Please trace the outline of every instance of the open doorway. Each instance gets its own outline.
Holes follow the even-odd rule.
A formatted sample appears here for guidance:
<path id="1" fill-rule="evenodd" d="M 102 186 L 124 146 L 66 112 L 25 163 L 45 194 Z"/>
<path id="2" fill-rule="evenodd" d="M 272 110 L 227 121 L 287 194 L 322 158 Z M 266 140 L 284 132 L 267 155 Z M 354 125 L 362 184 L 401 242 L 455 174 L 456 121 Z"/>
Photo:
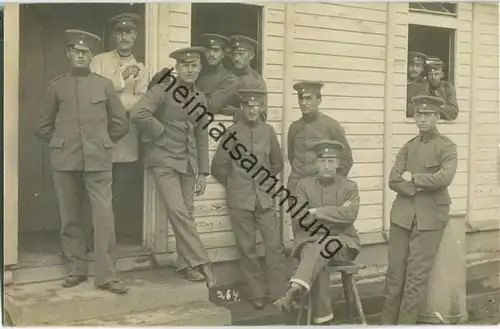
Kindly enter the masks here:
<path id="1" fill-rule="evenodd" d="M 262 74 L 262 15 L 262 7 L 257 5 L 234 3 L 192 3 L 191 26 L 191 39 L 193 45 L 199 45 L 199 41 L 202 34 L 207 33 L 215 33 L 229 37 L 233 35 L 244 35 L 258 41 L 259 48 L 255 57 L 252 63 L 252 68 Z M 224 64 L 230 70 L 231 64 L 226 61 Z"/>
<path id="2" fill-rule="evenodd" d="M 125 12 L 137 13 L 144 18 L 145 4 L 68 4 L 20 4 L 19 94 L 19 262 L 21 267 L 35 267 L 49 264 L 54 265 L 62 263 L 59 232 L 60 228 L 59 210 L 54 188 L 48 148 L 34 136 L 39 112 L 39 105 L 48 82 L 68 70 L 64 30 L 69 29 L 81 29 L 99 35 L 104 41 L 102 52 L 112 50 L 113 46 L 108 19 L 114 15 Z M 127 204 L 131 206 L 123 212 L 126 216 L 116 218 L 115 223 L 119 257 L 124 250 L 137 252 L 142 249 L 142 236 L 143 170 L 137 167 L 137 178 L 130 188 L 135 191 Z M 142 21 L 134 54 L 137 60 L 144 63 L 145 55 L 144 21 Z M 91 213 L 89 203 L 86 199 L 82 213 L 82 221 L 88 226 L 89 252 L 91 251 Z"/>

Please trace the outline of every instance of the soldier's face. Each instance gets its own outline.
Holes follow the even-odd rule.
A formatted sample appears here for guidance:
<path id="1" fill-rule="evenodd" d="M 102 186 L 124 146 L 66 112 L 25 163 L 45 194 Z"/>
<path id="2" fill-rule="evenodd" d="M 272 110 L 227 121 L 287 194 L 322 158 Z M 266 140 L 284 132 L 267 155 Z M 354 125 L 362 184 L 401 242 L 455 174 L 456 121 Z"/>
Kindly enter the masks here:
<path id="1" fill-rule="evenodd" d="M 338 163 L 338 159 L 336 158 L 318 158 L 317 162 L 318 168 L 319 177 L 322 178 L 326 179 L 334 177 L 336 173 L 336 171 L 339 165 Z"/>
<path id="2" fill-rule="evenodd" d="M 93 54 L 91 50 L 87 49 L 77 49 L 73 46 L 69 46 L 67 52 L 67 56 L 69 60 L 71 67 L 76 68 L 88 68 L 91 61 L 93 57 Z"/>
<path id="3" fill-rule="evenodd" d="M 416 113 L 415 116 L 415 120 L 419 129 L 419 131 L 423 132 L 427 132 L 432 130 L 436 127 L 438 119 L 439 119 L 439 115 L 434 113 Z"/>
<path id="4" fill-rule="evenodd" d="M 440 70 L 434 70 L 436 71 L 431 71 L 427 73 L 427 79 L 429 83 L 431 85 L 436 87 L 440 85 L 442 80 L 444 76 L 444 73 Z"/>
<path id="5" fill-rule="evenodd" d="M 419 77 L 422 73 L 424 69 L 424 67 L 423 63 L 409 63 L 408 68 L 408 74 L 410 78 L 411 79 L 415 79 Z"/>
<path id="6" fill-rule="evenodd" d="M 243 69 L 249 67 L 251 64 L 251 62 L 255 56 L 253 53 L 247 50 L 243 49 L 238 49 L 234 51 L 233 52 L 233 63 L 236 68 Z"/>
<path id="7" fill-rule="evenodd" d="M 137 31 L 135 30 L 128 30 L 122 31 L 116 30 L 113 35 L 116 46 L 119 52 L 131 52 L 135 44 L 135 41 L 137 37 Z"/>
<path id="8" fill-rule="evenodd" d="M 224 57 L 225 53 L 225 51 L 221 48 L 205 48 L 205 55 L 208 65 L 212 66 L 216 66 L 220 64 Z"/>
<path id="9" fill-rule="evenodd" d="M 242 103 L 241 106 L 245 120 L 249 122 L 255 122 L 260 119 L 259 118 L 262 112 L 263 112 L 263 108 L 262 104 L 258 103 L 252 104 L 246 103 Z"/>
<path id="10" fill-rule="evenodd" d="M 202 68 L 200 60 L 197 60 L 197 61 L 185 63 L 177 63 L 176 65 L 176 69 L 178 73 L 179 78 L 183 81 L 190 84 L 195 82 Z"/>
<path id="11" fill-rule="evenodd" d="M 303 95 L 299 94 L 298 99 L 298 103 L 300 108 L 303 115 L 308 115 L 316 112 L 321 102 L 321 98 L 319 95 L 307 94 Z"/>

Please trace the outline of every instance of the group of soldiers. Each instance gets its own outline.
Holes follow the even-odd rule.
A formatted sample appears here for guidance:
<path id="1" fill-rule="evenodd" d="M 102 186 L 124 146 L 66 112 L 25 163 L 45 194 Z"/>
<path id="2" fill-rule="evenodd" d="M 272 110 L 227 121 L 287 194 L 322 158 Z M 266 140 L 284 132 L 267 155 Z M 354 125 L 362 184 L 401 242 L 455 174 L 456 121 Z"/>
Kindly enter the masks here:
<path id="1" fill-rule="evenodd" d="M 287 157 L 292 169 L 286 188 L 305 206 L 292 220 L 295 239 L 292 256 L 300 262 L 292 275 L 288 274 L 275 201 L 266 185 L 261 185 L 231 154 L 251 154 L 276 177 L 283 171 L 284 158 L 276 133 L 267 122 L 267 88 L 262 76 L 250 67 L 258 48 L 258 42 L 245 36 L 226 37 L 215 34 L 204 34 L 200 46 L 179 49 L 169 54 L 176 62 L 176 77 L 165 79 L 167 67 L 149 79 L 145 67 L 134 59 L 132 51 L 137 35 L 138 15 L 122 14 L 111 19 L 117 46 L 115 50 L 93 56 L 102 41 L 98 36 L 79 30 L 67 30 L 70 71 L 49 82 L 36 135 L 51 148 L 51 161 L 62 224 L 61 235 L 67 273 L 62 285 L 72 287 L 87 279 L 85 234 L 80 215 L 82 195 L 87 192 L 91 203 L 94 230 L 95 286 L 116 293 L 125 293 L 129 288 L 118 278 L 115 267 L 114 186 L 127 186 L 127 164 L 139 160 L 150 167 L 176 238 L 179 271 L 189 281 L 205 281 L 209 289 L 218 283 L 209 256 L 198 235 L 194 218 L 194 196 L 204 193 L 209 173 L 224 187 L 243 277 L 248 287 L 249 301 L 259 310 L 272 302 L 285 312 L 290 312 L 299 298 L 309 293 L 313 296 L 313 318 L 316 323 L 327 324 L 333 320 L 329 283 L 328 264 L 332 261 L 353 261 L 359 255 L 361 243 L 354 225 L 361 204 L 357 183 L 347 177 L 353 164 L 352 152 L 343 127 L 334 119 L 320 112 L 322 82 L 302 81 L 294 84 L 302 117 L 288 128 Z M 436 122 L 446 111 L 447 100 L 423 92 L 412 99 L 413 111 L 420 133 L 402 147 L 390 176 L 390 187 L 398 193 L 391 214 L 391 229 L 384 319 L 388 323 L 413 323 L 416 309 L 425 292 L 426 281 L 446 223 L 450 200 L 446 187 L 451 183 L 456 169 L 456 148 L 454 143 L 437 132 Z M 190 114 L 178 100 L 182 90 L 196 98 L 210 113 L 231 116 L 234 123 L 226 131 L 238 135 L 238 143 L 220 143 L 211 164 L 209 164 L 207 118 L 197 111 Z M 304 231 L 301 225 L 317 220 L 329 229 L 330 236 L 321 238 Z M 267 269 L 260 267 L 255 238 L 257 227 L 262 234 Z M 321 253 L 333 238 L 343 246 L 332 258 L 324 258 Z M 232 65 L 230 71 L 222 65 L 229 54 Z M 174 80 L 176 91 L 168 91 Z M 123 175 L 114 175 L 120 169 Z"/>

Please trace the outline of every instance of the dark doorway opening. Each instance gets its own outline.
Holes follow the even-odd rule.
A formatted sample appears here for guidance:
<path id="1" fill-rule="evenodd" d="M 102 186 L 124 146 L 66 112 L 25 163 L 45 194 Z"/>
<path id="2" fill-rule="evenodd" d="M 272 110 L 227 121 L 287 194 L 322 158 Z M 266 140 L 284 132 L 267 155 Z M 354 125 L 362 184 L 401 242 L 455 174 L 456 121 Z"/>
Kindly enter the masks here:
<path id="1" fill-rule="evenodd" d="M 20 266 L 29 267 L 58 264 L 63 261 L 58 255 L 61 251 L 59 235 L 60 225 L 59 209 L 54 190 L 48 148 L 35 138 L 34 132 L 39 114 L 39 104 L 43 97 L 44 91 L 49 81 L 66 72 L 68 68 L 64 30 L 69 29 L 81 29 L 99 35 L 104 41 L 102 52 L 112 50 L 113 46 L 108 19 L 114 15 L 125 12 L 137 13 L 144 18 L 145 8 L 144 4 L 89 4 L 68 3 L 64 4 L 20 4 L 19 99 L 19 242 Z M 125 211 L 130 217 L 117 219 L 115 224 L 119 256 L 124 256 L 123 251 L 127 253 L 142 250 L 143 204 L 143 171 L 138 167 L 136 183 L 129 188 L 137 192 L 129 202 L 130 208 Z M 145 51 L 144 19 L 142 20 L 135 52 L 136 60 L 144 63 Z M 82 221 L 89 227 L 89 241 L 91 234 L 91 215 L 90 206 L 87 199 L 82 214 Z"/>
<path id="2" fill-rule="evenodd" d="M 256 5 L 233 3 L 193 3 L 191 17 L 191 39 L 193 45 L 199 45 L 199 39 L 202 34 L 207 33 L 217 33 L 229 37 L 233 35 L 243 35 L 255 39 L 259 44 L 259 48 L 255 57 L 252 63 L 252 68 L 262 74 L 262 7 Z"/>
<path id="3" fill-rule="evenodd" d="M 454 83 L 454 74 L 455 30 L 444 28 L 409 24 L 408 45 L 408 52 L 415 51 L 424 53 L 431 57 L 438 57 L 444 64 L 444 80 Z"/>

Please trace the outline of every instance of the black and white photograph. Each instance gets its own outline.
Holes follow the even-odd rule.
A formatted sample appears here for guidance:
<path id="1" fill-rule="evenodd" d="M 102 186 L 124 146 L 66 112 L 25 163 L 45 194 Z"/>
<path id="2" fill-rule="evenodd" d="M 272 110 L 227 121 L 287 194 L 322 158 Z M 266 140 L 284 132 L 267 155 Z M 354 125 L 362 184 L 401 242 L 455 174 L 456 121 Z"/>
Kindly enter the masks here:
<path id="1" fill-rule="evenodd" d="M 34 2 L 0 3 L 2 59 L 4 179 L 3 223 L 3 326 L 165 326 L 500 325 L 500 6 L 498 2 L 270 2 Z"/>

